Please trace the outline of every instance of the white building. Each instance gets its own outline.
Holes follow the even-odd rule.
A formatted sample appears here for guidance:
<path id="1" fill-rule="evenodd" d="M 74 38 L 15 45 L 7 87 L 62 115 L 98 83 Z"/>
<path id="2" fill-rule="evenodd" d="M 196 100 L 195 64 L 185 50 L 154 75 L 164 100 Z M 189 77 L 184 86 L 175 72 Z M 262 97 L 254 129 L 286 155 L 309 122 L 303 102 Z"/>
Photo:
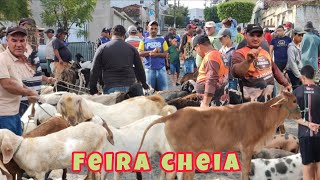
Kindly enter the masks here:
<path id="1" fill-rule="evenodd" d="M 203 19 L 204 21 L 204 9 L 196 8 L 192 9 L 189 9 L 189 13 L 188 17 L 190 17 L 190 20 L 198 19 L 202 21 Z"/>

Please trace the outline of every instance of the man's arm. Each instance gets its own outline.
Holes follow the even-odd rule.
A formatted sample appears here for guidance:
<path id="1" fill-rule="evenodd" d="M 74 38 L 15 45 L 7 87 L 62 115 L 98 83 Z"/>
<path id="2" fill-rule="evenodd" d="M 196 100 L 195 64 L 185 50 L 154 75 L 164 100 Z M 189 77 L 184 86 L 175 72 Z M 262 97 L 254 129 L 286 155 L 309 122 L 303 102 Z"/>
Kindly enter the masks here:
<path id="1" fill-rule="evenodd" d="M 140 57 L 143 57 L 150 56 L 150 53 L 153 51 L 145 51 L 144 44 L 143 40 L 141 40 L 138 48 Z"/>
<path id="2" fill-rule="evenodd" d="M 140 81 L 142 85 L 145 85 L 146 83 L 146 77 L 144 68 L 139 55 L 138 51 L 134 48 L 135 56 L 133 63 L 134 63 L 134 70 L 137 77 L 136 77 L 138 81 Z"/>
<path id="3" fill-rule="evenodd" d="M 219 80 L 219 76 L 218 74 L 220 66 L 219 65 L 217 62 L 210 60 L 209 60 L 206 65 L 205 67 L 206 77 L 205 88 L 203 100 L 201 107 L 209 107 L 209 103 L 210 103 L 214 95 L 217 88 L 217 84 Z"/>
<path id="4" fill-rule="evenodd" d="M 288 81 L 284 76 L 283 73 L 282 73 L 274 62 L 272 62 L 272 71 L 274 75 L 274 77 L 278 83 L 284 86 L 284 87 L 288 87 L 290 85 Z"/>
<path id="5" fill-rule="evenodd" d="M 9 78 L 2 78 L 4 79 L 0 79 L 0 83 L 2 87 L 8 91 L 10 93 L 15 95 L 30 96 L 37 96 L 38 94 L 37 92 L 30 89 L 24 86 L 20 86 L 17 81 Z"/>
<path id="6" fill-rule="evenodd" d="M 187 41 L 187 35 L 183 35 L 182 40 L 180 44 L 180 48 L 179 46 L 180 53 L 184 53 L 184 47 Z"/>
<path id="7" fill-rule="evenodd" d="M 272 58 L 273 56 L 274 45 L 275 43 L 274 39 L 273 39 L 270 44 L 269 49 L 270 52 L 269 52 L 272 59 L 274 58 Z"/>
<path id="8" fill-rule="evenodd" d="M 150 53 L 151 57 L 157 57 L 166 58 L 167 57 L 168 45 L 166 41 L 164 41 L 162 45 L 163 53 L 160 52 L 160 49 L 158 52 L 154 53 L 152 53 L 154 52 Z"/>
<path id="9" fill-rule="evenodd" d="M 235 52 L 232 57 L 232 61 L 231 72 L 234 77 L 239 78 L 243 78 L 247 73 L 249 69 L 250 65 L 243 55 L 239 53 Z"/>
<path id="10" fill-rule="evenodd" d="M 97 83 L 100 76 L 101 78 L 102 70 L 102 54 L 103 48 L 99 47 L 96 52 L 93 60 L 92 67 L 90 71 L 90 78 L 89 82 L 90 86 L 90 94 L 96 94 L 98 92 L 97 87 Z"/>

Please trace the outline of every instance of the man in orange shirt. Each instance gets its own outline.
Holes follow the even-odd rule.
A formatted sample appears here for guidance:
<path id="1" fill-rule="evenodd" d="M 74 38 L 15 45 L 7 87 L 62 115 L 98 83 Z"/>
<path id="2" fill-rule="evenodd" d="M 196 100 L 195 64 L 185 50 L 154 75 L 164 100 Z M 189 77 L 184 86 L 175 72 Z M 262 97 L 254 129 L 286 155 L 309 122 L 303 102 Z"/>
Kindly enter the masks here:
<path id="1" fill-rule="evenodd" d="M 202 98 L 201 107 L 209 107 L 212 101 L 211 105 L 217 106 L 221 106 L 225 105 L 229 103 L 228 86 L 228 76 L 229 72 L 228 67 L 226 67 L 219 52 L 213 48 L 208 37 L 203 35 L 195 37 L 193 41 L 193 46 L 196 51 L 203 59 L 203 60 L 199 68 L 199 73 L 197 79 L 196 87 L 196 91 L 201 98 Z"/>
<path id="2" fill-rule="evenodd" d="M 286 87 L 287 91 L 291 91 L 291 86 L 278 68 L 272 60 L 270 54 L 265 50 L 261 48 L 261 44 L 263 40 L 263 30 L 259 25 L 249 24 L 247 27 L 246 37 L 247 41 L 247 46 L 237 50 L 234 54 L 232 58 L 232 64 L 231 73 L 235 78 L 239 78 L 241 83 L 243 87 L 243 98 L 244 102 L 254 101 L 265 102 L 271 99 L 273 91 L 274 83 L 274 77 L 278 83 Z"/>

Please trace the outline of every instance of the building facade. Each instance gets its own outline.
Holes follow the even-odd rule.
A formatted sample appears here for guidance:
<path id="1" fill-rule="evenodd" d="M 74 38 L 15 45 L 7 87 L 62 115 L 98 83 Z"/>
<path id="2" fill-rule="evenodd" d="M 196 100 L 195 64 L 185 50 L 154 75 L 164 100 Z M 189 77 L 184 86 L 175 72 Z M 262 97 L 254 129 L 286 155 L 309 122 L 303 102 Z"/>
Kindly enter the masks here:
<path id="1" fill-rule="evenodd" d="M 190 20 L 194 20 L 197 19 L 201 21 L 205 20 L 204 19 L 204 9 L 196 8 L 192 8 L 194 9 L 189 9 L 189 13 L 188 17 L 190 17 Z"/>

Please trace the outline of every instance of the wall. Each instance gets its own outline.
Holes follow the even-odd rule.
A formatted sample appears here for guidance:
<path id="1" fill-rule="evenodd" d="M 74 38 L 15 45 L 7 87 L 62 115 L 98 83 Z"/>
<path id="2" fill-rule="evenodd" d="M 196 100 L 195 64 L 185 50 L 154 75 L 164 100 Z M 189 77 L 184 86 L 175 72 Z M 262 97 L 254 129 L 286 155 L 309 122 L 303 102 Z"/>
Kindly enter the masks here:
<path id="1" fill-rule="evenodd" d="M 297 7 L 296 12 L 295 27 L 299 27 L 303 28 L 307 21 L 312 21 L 315 28 L 319 30 L 320 28 L 320 17 L 319 19 L 320 11 L 320 6 L 299 6 L 301 7 Z"/>
<path id="2" fill-rule="evenodd" d="M 204 9 L 195 8 L 193 9 L 189 9 L 189 13 L 188 17 L 190 17 L 190 20 L 198 19 L 200 20 L 204 20 Z"/>

